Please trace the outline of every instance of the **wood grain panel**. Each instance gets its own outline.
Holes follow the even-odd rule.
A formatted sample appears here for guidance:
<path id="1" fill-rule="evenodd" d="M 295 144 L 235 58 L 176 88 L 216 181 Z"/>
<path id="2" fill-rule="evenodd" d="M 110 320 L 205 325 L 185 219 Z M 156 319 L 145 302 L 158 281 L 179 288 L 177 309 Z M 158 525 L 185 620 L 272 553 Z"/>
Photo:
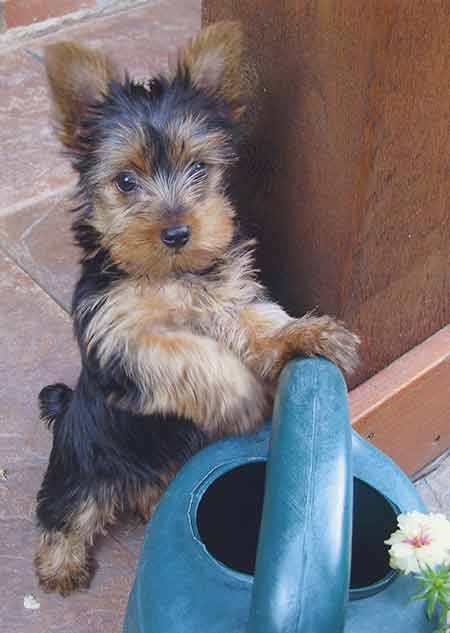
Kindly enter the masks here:
<path id="1" fill-rule="evenodd" d="M 413 474 L 445 451 L 450 445 L 450 326 L 447 326 L 351 392 L 349 397 L 351 419 L 355 429 L 364 437 L 391 456 L 409 474 Z"/>
<path id="2" fill-rule="evenodd" d="M 273 294 L 296 316 L 313 307 L 338 315 L 363 336 L 362 365 L 351 386 L 370 377 L 450 321 L 450 216 L 449 193 L 450 157 L 450 2 L 444 1 L 425 2 L 417 0 L 351 2 L 347 0 L 203 0 L 204 23 L 226 18 L 240 19 L 249 37 L 249 57 L 258 69 L 259 85 L 249 117 L 252 126 L 235 179 L 235 192 L 246 227 L 260 238 L 260 267 Z"/>

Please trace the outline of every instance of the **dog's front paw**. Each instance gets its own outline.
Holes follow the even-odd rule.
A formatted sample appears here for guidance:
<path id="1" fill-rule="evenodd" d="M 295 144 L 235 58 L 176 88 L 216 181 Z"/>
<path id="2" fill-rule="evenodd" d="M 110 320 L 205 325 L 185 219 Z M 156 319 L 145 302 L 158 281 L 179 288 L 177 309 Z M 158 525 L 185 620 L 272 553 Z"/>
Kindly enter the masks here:
<path id="1" fill-rule="evenodd" d="M 359 337 L 346 329 L 342 322 L 336 320 L 329 316 L 313 317 L 307 316 L 296 320 L 284 327 L 281 334 L 282 360 L 283 364 L 296 354 L 319 355 L 326 357 L 348 374 L 352 373 L 358 365 L 358 349 L 360 341 Z"/>
<path id="2" fill-rule="evenodd" d="M 319 338 L 319 350 L 317 353 L 321 354 L 336 364 L 347 374 L 351 374 L 357 367 L 359 360 L 358 347 L 359 349 L 360 340 L 358 336 L 346 329 L 342 322 L 334 320 L 330 317 L 322 317 L 323 323 Z"/>
<path id="3" fill-rule="evenodd" d="M 87 557 L 85 544 L 79 541 L 76 536 L 72 539 L 71 537 L 59 532 L 52 533 L 46 532 L 42 536 L 40 545 L 34 559 L 35 568 L 40 584 L 47 592 L 59 592 L 63 597 L 77 590 L 88 588 L 94 569 L 93 561 Z"/>

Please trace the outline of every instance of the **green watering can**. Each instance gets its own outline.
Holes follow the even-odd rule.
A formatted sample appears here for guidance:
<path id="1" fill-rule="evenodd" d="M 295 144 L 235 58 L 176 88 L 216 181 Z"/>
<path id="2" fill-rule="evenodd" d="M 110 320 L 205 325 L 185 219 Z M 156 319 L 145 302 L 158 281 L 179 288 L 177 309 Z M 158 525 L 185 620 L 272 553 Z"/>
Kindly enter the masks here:
<path id="1" fill-rule="evenodd" d="M 337 367 L 322 358 L 310 358 L 291 361 L 282 372 L 271 423 L 257 435 L 221 441 L 195 455 L 170 485 L 147 528 L 137 574 L 125 617 L 124 633 L 430 633 L 434 627 L 426 620 L 423 603 L 409 601 L 416 588 L 413 578 L 391 571 L 385 541 L 396 528 L 398 513 L 426 509 L 408 478 L 393 462 L 350 429 L 346 385 Z"/>

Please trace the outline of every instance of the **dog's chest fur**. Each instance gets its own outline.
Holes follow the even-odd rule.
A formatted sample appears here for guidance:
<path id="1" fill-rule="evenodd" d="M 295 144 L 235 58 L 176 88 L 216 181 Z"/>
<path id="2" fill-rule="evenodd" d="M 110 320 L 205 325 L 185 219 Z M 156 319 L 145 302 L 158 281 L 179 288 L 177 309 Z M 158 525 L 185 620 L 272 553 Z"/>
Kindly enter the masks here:
<path id="1" fill-rule="evenodd" d="M 234 258 L 211 276 L 186 273 L 160 283 L 148 281 L 138 281 L 128 278 L 118 281 L 100 296 L 90 299 L 78 309 L 82 312 L 88 309 L 93 314 L 86 332 L 87 346 L 98 343 L 104 353 L 118 343 L 123 345 L 136 344 L 146 332 L 163 333 L 186 331 L 215 339 L 239 355 L 245 344 L 245 335 L 239 327 L 239 314 L 244 307 L 264 298 L 264 288 L 256 281 L 247 257 Z"/>

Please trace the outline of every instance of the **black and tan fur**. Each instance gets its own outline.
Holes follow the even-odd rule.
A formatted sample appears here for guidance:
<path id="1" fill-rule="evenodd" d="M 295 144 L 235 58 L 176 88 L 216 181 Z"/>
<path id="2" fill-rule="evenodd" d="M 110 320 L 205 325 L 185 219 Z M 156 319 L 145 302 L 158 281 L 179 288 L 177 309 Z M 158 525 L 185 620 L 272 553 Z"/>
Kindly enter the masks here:
<path id="1" fill-rule="evenodd" d="M 156 501 L 182 464 L 206 443 L 223 436 L 255 431 L 270 411 L 276 380 L 283 365 L 296 354 L 323 354 L 349 372 L 356 362 L 357 338 L 330 317 L 307 316 L 294 320 L 268 298 L 253 269 L 253 242 L 239 238 L 234 208 L 227 194 L 227 170 L 237 157 L 240 118 L 246 102 L 241 74 L 242 37 L 237 24 L 219 23 L 203 31 L 182 49 L 168 76 L 155 78 L 145 86 L 132 82 L 102 55 L 77 44 L 59 43 L 46 48 L 46 63 L 57 131 L 79 175 L 79 204 L 72 229 L 83 252 L 81 275 L 73 297 L 73 320 L 82 360 L 82 371 L 75 391 L 61 384 L 46 387 L 40 394 L 42 416 L 52 425 L 54 441 L 49 464 L 39 495 L 37 512 L 43 536 L 34 562 L 43 587 L 65 593 L 88 585 L 93 568 L 90 550 L 95 534 L 103 532 L 122 512 L 131 511 L 148 518 Z M 188 242 L 175 248 L 161 241 L 164 230 L 181 225 L 189 230 Z"/>

